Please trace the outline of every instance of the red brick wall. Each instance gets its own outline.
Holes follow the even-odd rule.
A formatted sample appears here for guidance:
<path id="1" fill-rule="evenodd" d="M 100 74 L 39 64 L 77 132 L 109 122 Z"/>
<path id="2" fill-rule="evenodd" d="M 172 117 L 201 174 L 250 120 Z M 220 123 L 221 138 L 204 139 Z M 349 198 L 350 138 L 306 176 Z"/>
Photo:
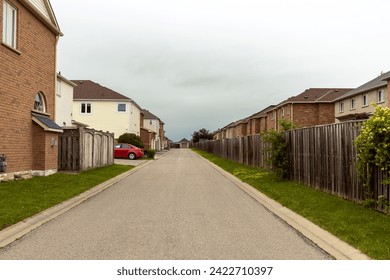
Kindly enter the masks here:
<path id="1" fill-rule="evenodd" d="M 294 104 L 293 109 L 294 110 L 293 115 L 293 119 L 294 123 L 301 127 L 307 127 L 326 124 L 330 124 L 335 122 L 335 107 L 333 103 L 326 104 L 325 102 L 321 104 Z"/>
<path id="2" fill-rule="evenodd" d="M 54 118 L 55 86 L 56 68 L 55 69 L 56 51 L 56 35 L 54 34 L 19 2 L 14 0 L 7 1 L 15 6 L 18 10 L 17 49 L 19 52 L 14 51 L 4 45 L 0 44 L 0 98 L 1 102 L 0 113 L 0 154 L 7 154 L 7 172 L 13 172 L 33 169 L 33 165 L 37 164 L 33 154 L 33 144 L 35 140 L 33 137 L 33 123 L 31 119 L 31 111 L 33 107 L 35 95 L 40 91 L 44 93 L 46 100 L 46 109 L 52 119 Z M 53 158 L 56 153 L 48 153 L 48 159 L 51 163 L 58 160 Z M 3 1 L 0 0 L 0 16 L 3 12 Z M 2 20 L 0 20 L 0 36 L 2 36 Z"/>
<path id="3" fill-rule="evenodd" d="M 272 117 L 272 111 L 271 111 L 267 113 L 266 129 L 269 130 L 276 129 L 276 126 L 275 126 L 278 120 L 278 115 L 276 110 L 275 112 L 275 116 L 274 114 L 275 118 L 273 120 Z"/>
<path id="4" fill-rule="evenodd" d="M 142 141 L 144 145 L 144 149 L 151 149 L 151 133 L 146 130 L 142 128 L 140 130 L 140 136 Z"/>

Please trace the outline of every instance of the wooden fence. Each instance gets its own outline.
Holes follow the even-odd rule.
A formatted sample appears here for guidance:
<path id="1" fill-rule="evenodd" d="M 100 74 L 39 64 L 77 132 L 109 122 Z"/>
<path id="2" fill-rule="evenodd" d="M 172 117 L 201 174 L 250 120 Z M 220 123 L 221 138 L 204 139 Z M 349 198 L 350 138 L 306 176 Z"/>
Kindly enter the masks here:
<path id="1" fill-rule="evenodd" d="M 359 202 L 367 198 L 355 167 L 357 152 L 354 146 L 354 141 L 359 134 L 363 122 L 356 121 L 315 127 L 292 130 L 285 133 L 285 138 L 288 144 L 289 164 L 289 171 L 291 179 L 323 191 L 334 194 L 348 200 Z M 236 162 L 256 167 L 267 168 L 267 154 L 264 152 L 267 144 L 263 142 L 260 135 L 254 135 L 231 139 L 223 139 L 197 143 L 194 147 Z M 373 198 L 383 195 L 390 201 L 390 189 L 388 185 L 381 184 L 383 174 L 376 169 L 375 174 L 373 193 Z"/>
<path id="2" fill-rule="evenodd" d="M 113 134 L 82 127 L 79 127 L 75 129 L 64 129 L 64 131 L 59 138 L 59 156 L 58 169 L 65 171 L 74 171 L 79 172 L 85 170 L 107 165 L 110 165 L 114 163 L 113 149 L 114 147 L 114 136 Z"/>

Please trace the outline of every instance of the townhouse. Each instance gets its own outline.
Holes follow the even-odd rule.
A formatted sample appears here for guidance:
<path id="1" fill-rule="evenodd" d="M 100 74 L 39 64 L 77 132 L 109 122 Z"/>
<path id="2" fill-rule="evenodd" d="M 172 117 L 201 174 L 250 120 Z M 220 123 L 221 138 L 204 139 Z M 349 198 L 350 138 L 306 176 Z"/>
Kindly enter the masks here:
<path id="1" fill-rule="evenodd" d="M 0 156 L 1 160 L 0 180 L 11 180 L 15 178 L 25 178 L 34 175 L 48 175 L 57 171 L 58 149 L 58 135 L 63 130 L 54 122 L 55 114 L 56 57 L 56 48 L 61 32 L 53 10 L 48 0 L 0 0 L 0 13 L 2 17 L 0 21 L 1 38 L 0 51 L 0 98 L 1 102 L 0 115 Z"/>
<path id="2" fill-rule="evenodd" d="M 385 73 L 384 73 L 353 90 L 349 91 L 337 99 L 334 105 L 336 114 L 335 115 L 337 122 L 353 120 L 366 119 L 370 117 L 374 113 L 374 108 L 371 104 L 373 103 L 383 107 L 389 107 L 390 81 L 390 71 Z"/>
<path id="3" fill-rule="evenodd" d="M 143 109 L 142 112 L 144 116 L 143 117 L 144 121 L 143 124 L 143 128 L 155 133 L 154 141 L 155 142 L 151 144 L 151 149 L 160 150 L 167 148 L 167 143 L 165 135 L 164 126 L 164 122 L 160 120 L 157 116 L 150 112 L 150 111 Z"/>
<path id="4" fill-rule="evenodd" d="M 319 125 L 330 124 L 335 122 L 335 110 L 334 101 L 338 98 L 353 89 L 348 88 L 310 88 L 296 96 L 291 97 L 275 106 L 275 107 L 267 111 L 267 129 L 280 130 L 279 121 L 284 120 L 292 122 L 298 127 L 307 127 Z"/>

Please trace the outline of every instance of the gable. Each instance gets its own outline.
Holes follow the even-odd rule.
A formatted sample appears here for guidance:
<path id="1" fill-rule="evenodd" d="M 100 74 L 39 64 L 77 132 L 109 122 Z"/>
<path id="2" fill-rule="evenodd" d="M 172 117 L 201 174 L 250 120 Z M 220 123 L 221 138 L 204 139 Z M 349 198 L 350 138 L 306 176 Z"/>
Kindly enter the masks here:
<path id="1" fill-rule="evenodd" d="M 26 7 L 36 16 L 50 29 L 55 33 L 62 36 L 63 35 L 60 29 L 53 10 L 49 0 L 20 0 L 21 3 Z"/>
<path id="2" fill-rule="evenodd" d="M 29 0 L 30 3 L 40 12 L 47 18 L 47 20 L 51 21 L 51 19 L 49 13 L 45 4 L 43 0 Z"/>

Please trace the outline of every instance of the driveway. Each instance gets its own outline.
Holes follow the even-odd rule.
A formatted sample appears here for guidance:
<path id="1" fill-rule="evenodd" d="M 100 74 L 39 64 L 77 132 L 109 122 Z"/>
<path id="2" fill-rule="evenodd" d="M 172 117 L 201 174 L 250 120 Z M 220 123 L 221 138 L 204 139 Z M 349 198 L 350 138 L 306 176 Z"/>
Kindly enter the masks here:
<path id="1" fill-rule="evenodd" d="M 115 185 L 44 225 L 8 246 L 0 250 L 0 259 L 295 259 L 330 259 L 330 257 L 300 234 L 267 210 L 263 206 L 210 166 L 208 162 L 198 156 L 190 150 L 172 150 L 162 157 L 148 164 Z"/>

